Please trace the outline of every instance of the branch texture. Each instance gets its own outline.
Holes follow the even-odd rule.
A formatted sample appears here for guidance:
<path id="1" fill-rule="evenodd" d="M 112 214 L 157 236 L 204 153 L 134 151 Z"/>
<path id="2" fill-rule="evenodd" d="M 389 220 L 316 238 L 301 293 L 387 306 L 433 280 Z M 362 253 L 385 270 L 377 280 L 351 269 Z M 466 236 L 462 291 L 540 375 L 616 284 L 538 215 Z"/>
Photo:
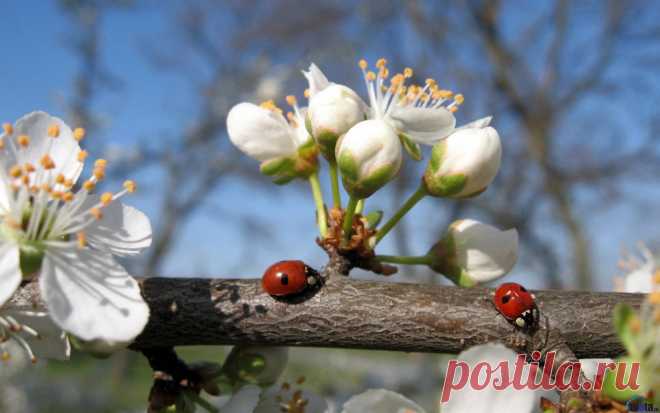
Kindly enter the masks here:
<path id="1" fill-rule="evenodd" d="M 515 330 L 495 309 L 491 300 L 492 289 L 480 288 L 465 289 L 452 287 L 380 282 L 359 281 L 335 275 L 318 291 L 308 297 L 289 302 L 275 300 L 262 291 L 259 280 L 204 279 L 192 278 L 147 278 L 141 280 L 143 294 L 151 309 L 151 317 L 148 326 L 131 347 L 137 350 L 169 346 L 254 344 L 375 349 L 400 351 L 457 353 L 471 346 L 497 340 L 514 347 Z M 643 298 L 642 294 L 580 292 L 568 291 L 537 291 L 536 296 L 542 315 L 547 317 L 551 329 L 556 329 L 577 357 L 612 357 L 622 354 L 623 350 L 612 327 L 612 311 L 616 303 L 624 302 L 638 309 Z M 11 301 L 10 306 L 42 306 L 35 285 L 29 284 Z"/>

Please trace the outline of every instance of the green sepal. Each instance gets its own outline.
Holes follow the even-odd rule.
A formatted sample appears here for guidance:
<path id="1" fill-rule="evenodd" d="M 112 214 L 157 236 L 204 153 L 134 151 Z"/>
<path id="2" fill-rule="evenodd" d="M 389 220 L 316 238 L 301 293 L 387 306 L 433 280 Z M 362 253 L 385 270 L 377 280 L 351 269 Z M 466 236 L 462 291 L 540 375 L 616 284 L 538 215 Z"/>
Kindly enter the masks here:
<path id="1" fill-rule="evenodd" d="M 294 170 L 295 163 L 295 159 L 288 157 L 281 157 L 266 161 L 265 161 L 260 164 L 260 172 L 265 175 L 269 176 L 273 176 L 280 175 L 284 173 L 289 173 Z"/>
<path id="2" fill-rule="evenodd" d="M 638 353 L 635 337 L 635 333 L 632 328 L 633 320 L 638 317 L 632 307 L 624 303 L 617 303 L 614 308 L 613 321 L 615 330 L 619 338 L 629 354 L 634 355 Z"/>
<path id="3" fill-rule="evenodd" d="M 400 133 L 398 136 L 403 147 L 413 160 L 418 161 L 422 160 L 423 156 L 420 145 L 410 139 L 406 134 Z"/>
<path id="4" fill-rule="evenodd" d="M 603 378 L 602 387 L 602 393 L 611 398 L 620 401 L 626 401 L 631 399 L 634 397 L 644 396 L 638 392 L 629 388 L 621 390 L 616 387 L 616 378 L 617 372 L 607 369 Z M 637 360 L 629 356 L 625 356 L 616 360 L 618 370 L 618 363 L 623 362 L 627 364 L 637 362 Z M 627 383 L 631 368 L 627 365 L 623 382 Z M 641 390 L 644 386 L 640 384 L 639 390 Z M 638 377 L 642 377 L 641 371 Z"/>
<path id="5" fill-rule="evenodd" d="M 41 268 L 45 254 L 45 247 L 34 243 L 24 244 L 20 246 L 19 255 L 19 264 L 23 279 L 29 280 L 39 272 Z"/>
<path id="6" fill-rule="evenodd" d="M 374 210 L 376 211 L 372 211 L 362 217 L 367 221 L 367 227 L 370 229 L 374 229 L 378 226 L 382 219 L 383 215 L 383 211 L 381 210 Z"/>
<path id="7" fill-rule="evenodd" d="M 467 182 L 467 177 L 463 174 L 459 174 L 447 176 L 436 177 L 431 174 L 429 174 L 427 169 L 427 173 L 425 173 L 423 181 L 428 194 L 435 197 L 451 197 L 461 193 Z"/>
<path id="8" fill-rule="evenodd" d="M 314 137 L 319 146 L 320 151 L 325 158 L 329 161 L 335 161 L 335 150 L 339 136 L 331 131 L 323 131 Z"/>

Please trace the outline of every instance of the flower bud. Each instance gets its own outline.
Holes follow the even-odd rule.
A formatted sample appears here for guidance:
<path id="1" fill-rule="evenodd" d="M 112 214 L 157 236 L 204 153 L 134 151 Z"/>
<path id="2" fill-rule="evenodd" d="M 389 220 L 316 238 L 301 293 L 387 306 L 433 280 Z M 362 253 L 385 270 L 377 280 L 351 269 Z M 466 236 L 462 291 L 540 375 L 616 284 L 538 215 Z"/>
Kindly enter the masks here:
<path id="1" fill-rule="evenodd" d="M 338 138 L 359 122 L 365 119 L 365 113 L 366 105 L 352 89 L 342 85 L 332 83 L 311 97 L 309 105 L 308 115 L 310 130 L 320 147 L 323 154 L 329 159 L 333 159 Z"/>
<path id="2" fill-rule="evenodd" d="M 501 160 L 501 145 L 499 135 L 494 128 L 487 126 L 481 127 L 475 122 L 476 127 L 459 128 L 446 139 L 439 142 L 433 146 L 431 158 L 424 175 L 423 180 L 427 191 L 430 195 L 441 197 L 463 198 L 475 196 L 486 190 L 495 177 L 499 169 Z"/>
<path id="3" fill-rule="evenodd" d="M 305 178 L 317 170 L 317 156 L 318 150 L 314 141 L 306 130 L 304 123 L 305 109 L 296 107 L 296 114 L 288 122 L 279 109 L 271 103 L 264 106 L 259 106 L 249 103 L 239 103 L 231 109 L 227 117 L 227 128 L 229 137 L 233 144 L 247 155 L 261 162 L 260 169 L 263 174 L 272 177 L 274 182 L 280 184 L 288 182 L 297 177 Z"/>
<path id="4" fill-rule="evenodd" d="M 271 385 L 277 381 L 285 368 L 288 360 L 288 349 L 284 347 L 250 346 L 235 346 L 228 356 L 223 367 L 225 374 L 234 381 L 250 383 L 266 386 Z"/>
<path id="5" fill-rule="evenodd" d="M 453 222 L 442 240 L 433 245 L 428 254 L 431 262 L 429 266 L 435 271 L 444 274 L 459 286 L 468 287 L 488 282 L 501 277 L 509 272 L 516 263 L 518 246 L 518 235 L 515 229 L 503 231 L 489 225 L 474 220 L 466 219 Z"/>
<path id="6" fill-rule="evenodd" d="M 396 176 L 402 163 L 402 151 L 398 136 L 388 124 L 381 120 L 367 120 L 359 123 L 349 130 L 339 141 L 336 148 L 336 157 L 346 191 L 352 196 L 359 199 L 368 197 Z"/>

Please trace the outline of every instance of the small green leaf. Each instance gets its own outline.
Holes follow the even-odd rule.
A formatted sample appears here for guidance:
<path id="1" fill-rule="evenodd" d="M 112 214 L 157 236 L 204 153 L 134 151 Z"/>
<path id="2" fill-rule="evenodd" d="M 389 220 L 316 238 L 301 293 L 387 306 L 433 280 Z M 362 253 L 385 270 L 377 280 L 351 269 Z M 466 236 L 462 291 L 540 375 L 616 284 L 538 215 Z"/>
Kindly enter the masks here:
<path id="1" fill-rule="evenodd" d="M 401 133 L 398 135 L 403 147 L 413 160 L 420 161 L 423 157 L 420 145 L 410 139 L 407 135 Z"/>
<path id="2" fill-rule="evenodd" d="M 623 303 L 619 303 L 614 307 L 613 321 L 615 329 L 622 343 L 627 350 L 629 354 L 634 355 L 637 353 L 637 346 L 635 340 L 635 334 L 632 329 L 632 326 L 637 316 L 634 310 L 628 305 Z"/>
<path id="3" fill-rule="evenodd" d="M 376 210 L 370 212 L 364 216 L 367 222 L 367 227 L 370 229 L 374 229 L 378 226 L 382 219 L 383 215 L 383 211 L 381 210 Z"/>

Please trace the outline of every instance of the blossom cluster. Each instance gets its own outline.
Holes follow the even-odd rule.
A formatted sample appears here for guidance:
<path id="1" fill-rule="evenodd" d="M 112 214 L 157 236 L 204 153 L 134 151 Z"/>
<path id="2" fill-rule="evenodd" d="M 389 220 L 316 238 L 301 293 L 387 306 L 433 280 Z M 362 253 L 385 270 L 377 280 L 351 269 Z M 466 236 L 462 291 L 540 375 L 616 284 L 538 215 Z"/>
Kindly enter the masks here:
<path id="1" fill-rule="evenodd" d="M 307 107 L 301 107 L 293 94 L 285 98 L 291 110 L 285 113 L 273 100 L 257 104 L 242 102 L 233 107 L 226 118 L 229 139 L 244 153 L 260 162 L 261 172 L 271 177 L 275 183 L 284 184 L 296 178 L 309 179 L 315 200 L 317 220 L 322 244 L 331 244 L 340 251 L 351 251 L 382 262 L 426 265 L 464 287 L 495 280 L 510 271 L 517 260 L 518 239 L 516 230 L 503 231 L 469 218 L 455 222 L 425 256 L 407 257 L 374 254 L 375 246 L 419 200 L 427 196 L 460 199 L 475 197 L 485 191 L 497 175 L 501 160 L 501 142 L 497 130 L 491 126 L 492 117 L 485 117 L 458 127 L 455 114 L 464 102 L 463 95 L 441 87 L 436 80 L 430 78 L 418 83 L 412 68 L 404 68 L 400 73 L 391 73 L 386 59 L 379 59 L 372 68 L 364 59 L 357 63 L 365 81 L 367 99 L 363 100 L 357 92 L 347 86 L 330 81 L 317 65 L 312 63 L 304 74 L 309 85 L 304 94 L 309 101 Z M 369 217 L 378 212 L 364 213 L 364 204 L 367 199 L 398 176 L 406 153 L 415 161 L 423 159 L 423 146 L 430 147 L 430 157 L 418 188 L 395 214 L 379 228 Z M 327 212 L 319 184 L 319 154 L 327 161 L 332 189 L 332 209 Z M 344 205 L 339 187 L 339 177 L 350 200 Z"/>

